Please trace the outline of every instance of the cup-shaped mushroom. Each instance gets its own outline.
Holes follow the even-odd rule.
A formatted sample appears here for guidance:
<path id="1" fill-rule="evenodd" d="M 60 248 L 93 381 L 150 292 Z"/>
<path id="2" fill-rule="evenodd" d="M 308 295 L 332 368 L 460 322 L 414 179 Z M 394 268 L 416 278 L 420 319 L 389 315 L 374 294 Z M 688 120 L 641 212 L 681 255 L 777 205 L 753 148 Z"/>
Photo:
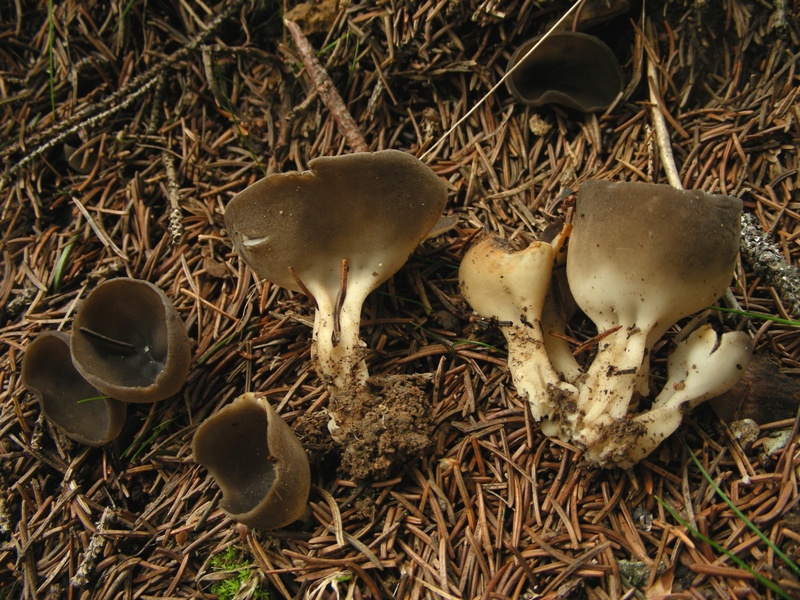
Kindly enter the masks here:
<path id="1" fill-rule="evenodd" d="M 540 241 L 531 243 L 527 248 L 515 252 L 503 241 L 487 237 L 471 247 L 465 255 L 459 270 L 460 285 L 465 298 L 479 314 L 497 319 L 508 344 L 508 364 L 517 392 L 529 402 L 532 416 L 537 420 L 551 416 L 556 409 L 557 400 L 572 396 L 576 388 L 560 379 L 549 358 L 542 328 L 542 318 L 550 283 L 554 262 L 563 242 L 562 235 L 551 244 Z"/>
<path id="2" fill-rule="evenodd" d="M 24 356 L 21 375 L 23 385 L 37 396 L 45 417 L 72 439 L 88 446 L 102 446 L 114 440 L 120 432 L 125 420 L 127 408 L 124 403 L 107 397 L 88 382 L 74 367 L 70 353 L 69 336 L 61 332 L 48 332 L 40 335 L 28 347 Z"/>
<path id="3" fill-rule="evenodd" d="M 274 529 L 288 525 L 304 515 L 310 490 L 310 468 L 306 454 L 298 438 L 264 398 L 252 393 L 245 393 L 200 425 L 193 438 L 193 458 L 211 473 L 222 491 L 221 508 L 234 519 L 251 527 L 263 529 Z"/>
<path id="4" fill-rule="evenodd" d="M 603 338 L 581 391 L 578 407 L 581 418 L 590 421 L 605 413 L 614 418 L 624 418 L 638 376 L 651 346 L 666 330 L 680 319 L 704 308 L 719 298 L 730 285 L 739 244 L 741 201 L 736 198 L 697 191 L 685 191 L 657 184 L 590 181 L 582 185 L 577 198 L 573 228 L 567 255 L 567 273 L 570 289 L 578 305 L 597 326 L 600 332 L 617 329 Z"/>
<path id="5" fill-rule="evenodd" d="M 658 184 L 593 181 L 583 183 L 578 194 L 572 231 L 567 256 L 567 271 L 569 286 L 578 305 L 600 328 L 607 329 L 619 324 L 635 324 L 640 329 L 658 326 L 662 332 L 680 319 L 704 308 L 721 296 L 730 284 L 739 244 L 741 200 L 730 196 L 714 195 L 699 190 L 689 191 Z"/>
<path id="6" fill-rule="evenodd" d="M 172 303 L 158 287 L 146 281 L 128 278 L 119 278 L 104 282 L 91 292 L 79 309 L 74 322 L 70 346 L 75 367 L 95 388 L 112 397 L 126 402 L 147 403 L 165 399 L 177 393 L 187 379 L 191 358 L 190 343 L 183 323 Z"/>
<path id="7" fill-rule="evenodd" d="M 436 225 L 446 202 L 447 187 L 430 168 L 413 156 L 396 150 L 384 150 L 310 160 L 308 171 L 269 175 L 236 195 L 225 208 L 225 223 L 237 252 L 259 276 L 287 289 L 312 294 L 317 305 L 314 329 L 314 350 L 319 371 L 340 387 L 348 380 L 366 380 L 358 336 L 361 308 L 367 295 L 394 274 L 406 261 L 415 248 Z"/>
<path id="8" fill-rule="evenodd" d="M 559 104 L 585 112 L 602 111 L 609 107 L 621 92 L 623 84 L 621 72 L 617 58 L 609 47 L 596 37 L 578 32 L 561 31 L 552 33 L 526 58 L 528 51 L 540 40 L 541 36 L 528 40 L 515 51 L 508 64 L 507 71 L 517 67 L 506 80 L 507 88 L 520 103 L 536 107 L 552 103 Z"/>

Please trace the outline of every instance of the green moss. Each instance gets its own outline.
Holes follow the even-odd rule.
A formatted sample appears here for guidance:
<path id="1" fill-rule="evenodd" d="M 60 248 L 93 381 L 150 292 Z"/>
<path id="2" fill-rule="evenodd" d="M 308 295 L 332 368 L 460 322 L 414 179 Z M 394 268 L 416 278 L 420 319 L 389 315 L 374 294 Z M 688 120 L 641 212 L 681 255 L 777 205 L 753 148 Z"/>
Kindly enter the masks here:
<path id="1" fill-rule="evenodd" d="M 211 559 L 211 567 L 216 571 L 226 571 L 231 573 L 230 577 L 212 584 L 210 592 L 222 600 L 234 600 L 237 594 L 248 582 L 251 576 L 251 568 L 241 552 L 233 546 L 229 546 L 220 554 Z M 269 600 L 269 592 L 259 585 L 254 589 L 251 597 L 257 600 Z"/>

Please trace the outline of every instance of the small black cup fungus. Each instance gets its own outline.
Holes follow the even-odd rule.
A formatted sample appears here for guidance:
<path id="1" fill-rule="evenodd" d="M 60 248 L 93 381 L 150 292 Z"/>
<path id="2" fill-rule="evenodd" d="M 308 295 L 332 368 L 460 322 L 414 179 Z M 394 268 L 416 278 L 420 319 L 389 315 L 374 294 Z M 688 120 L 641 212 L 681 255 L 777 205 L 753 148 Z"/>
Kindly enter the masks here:
<path id="1" fill-rule="evenodd" d="M 528 40 L 514 52 L 509 62 L 507 70 L 522 62 L 506 80 L 507 87 L 513 96 L 521 103 L 535 107 L 553 103 L 559 104 L 585 112 L 595 112 L 607 109 L 615 100 L 622 90 L 623 82 L 618 60 L 610 48 L 595 36 L 577 32 L 562 31 L 551 33 L 530 56 L 526 57 L 527 52 L 540 40 L 541 36 Z"/>

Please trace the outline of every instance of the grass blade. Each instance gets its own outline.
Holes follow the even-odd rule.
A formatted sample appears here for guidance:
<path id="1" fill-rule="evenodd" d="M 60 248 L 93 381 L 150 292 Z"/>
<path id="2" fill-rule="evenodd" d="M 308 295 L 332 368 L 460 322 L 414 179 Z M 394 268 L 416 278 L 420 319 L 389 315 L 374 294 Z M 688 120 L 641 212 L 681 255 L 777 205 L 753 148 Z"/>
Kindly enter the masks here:
<path id="1" fill-rule="evenodd" d="M 711 309 L 720 312 L 726 313 L 757 320 L 763 320 L 777 322 L 775 323 L 796 327 L 800 327 L 800 321 L 790 320 L 764 313 L 732 309 L 716 306 L 712 306 Z"/>
<path id="2" fill-rule="evenodd" d="M 690 532 L 694 537 L 711 546 L 717 551 L 722 553 L 728 557 L 740 567 L 754 576 L 756 580 L 782 598 L 787 600 L 791 600 L 791 596 L 780 588 L 777 584 L 762 575 L 751 567 L 737 556 L 715 542 L 694 528 L 677 513 L 677 511 L 667 504 L 659 497 L 655 496 L 656 501 L 669 512 L 671 516 Z"/>
<path id="3" fill-rule="evenodd" d="M 759 530 L 757 526 L 742 513 L 716 483 L 704 468 L 699 460 L 686 444 L 687 449 L 694 462 L 708 483 L 723 500 L 738 518 L 740 518 L 747 526 L 752 531 L 769 547 L 771 548 L 775 555 L 779 557 L 796 575 L 800 576 L 800 567 L 780 550 L 774 544 L 770 539 Z"/>

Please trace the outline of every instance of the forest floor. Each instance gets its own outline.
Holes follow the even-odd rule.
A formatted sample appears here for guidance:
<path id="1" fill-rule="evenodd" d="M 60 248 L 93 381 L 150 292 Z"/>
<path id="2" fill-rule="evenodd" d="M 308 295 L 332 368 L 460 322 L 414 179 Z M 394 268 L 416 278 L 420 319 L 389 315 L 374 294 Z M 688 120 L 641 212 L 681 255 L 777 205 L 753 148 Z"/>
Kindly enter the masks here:
<path id="1" fill-rule="evenodd" d="M 376 0 L 303 4 L 270 1 L 20 0 L 0 5 L 0 401 L 0 597 L 29 598 L 800 598 L 797 390 L 800 360 L 796 263 L 800 255 L 800 10 L 796 1 L 589 2 L 567 24 L 605 40 L 621 63 L 626 89 L 606 113 L 585 114 L 558 106 L 523 107 L 498 83 L 516 46 L 545 30 L 570 8 L 570 2 L 515 0 Z M 760 249 L 771 244 L 788 264 L 782 280 L 772 279 L 757 255 L 737 260 L 731 292 L 741 309 L 709 310 L 703 316 L 720 331 L 739 329 L 751 334 L 762 373 L 734 397 L 698 407 L 657 451 L 629 470 L 593 468 L 576 446 L 544 436 L 511 382 L 501 330 L 473 314 L 458 288 L 458 266 L 470 243 L 483 229 L 522 248 L 564 217 L 565 198 L 587 180 L 668 182 L 655 125 L 662 117 L 683 187 L 737 196 L 767 239 L 747 238 Z M 431 447 L 381 480 L 353 481 L 310 438 L 309 423 L 323 425 L 328 393 L 311 365 L 312 308 L 306 297 L 258 279 L 234 252 L 222 216 L 231 197 L 266 174 L 305 169 L 312 158 L 353 152 L 284 24 L 284 14 L 294 20 L 310 42 L 370 151 L 391 148 L 420 156 L 446 183 L 454 227 L 422 243 L 402 269 L 366 300 L 361 328 L 371 374 L 431 374 L 430 411 L 435 424 Z M 104 448 L 84 448 L 44 420 L 36 397 L 20 381 L 26 347 L 42 331 L 70 331 L 77 306 L 101 281 L 122 276 L 146 279 L 166 292 L 186 324 L 194 347 L 190 375 L 180 395 L 151 405 L 131 405 L 121 437 Z M 220 490 L 207 470 L 192 462 L 191 442 L 197 426 L 246 390 L 265 396 L 292 429 L 303 422 L 313 481 L 307 516 L 282 530 L 256 531 L 235 523 L 219 508 Z M 663 383 L 669 341 L 689 320 L 683 320 L 653 349 L 653 384 Z M 580 313 L 567 330 L 577 344 L 597 333 Z M 754 417 L 759 426 L 741 435 L 742 416 Z"/>

